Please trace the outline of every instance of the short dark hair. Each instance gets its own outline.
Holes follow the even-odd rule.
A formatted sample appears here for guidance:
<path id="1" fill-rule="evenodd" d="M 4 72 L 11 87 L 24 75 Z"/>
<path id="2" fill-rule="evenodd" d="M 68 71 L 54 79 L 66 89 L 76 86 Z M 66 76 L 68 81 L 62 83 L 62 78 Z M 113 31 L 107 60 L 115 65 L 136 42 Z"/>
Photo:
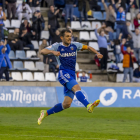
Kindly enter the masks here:
<path id="1" fill-rule="evenodd" d="M 54 7 L 54 5 L 50 5 L 49 8 L 52 6 Z"/>
<path id="2" fill-rule="evenodd" d="M 64 38 L 65 32 L 71 33 L 72 32 L 68 29 L 63 29 L 60 34 L 60 36 L 63 36 Z"/>

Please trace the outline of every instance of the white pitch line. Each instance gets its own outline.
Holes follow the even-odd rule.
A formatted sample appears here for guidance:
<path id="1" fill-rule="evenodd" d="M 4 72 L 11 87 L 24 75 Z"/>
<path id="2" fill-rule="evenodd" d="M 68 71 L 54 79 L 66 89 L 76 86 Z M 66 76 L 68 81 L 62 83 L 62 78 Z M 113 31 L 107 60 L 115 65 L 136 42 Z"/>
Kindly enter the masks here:
<path id="1" fill-rule="evenodd" d="M 78 137 L 61 137 L 61 136 L 36 136 L 36 135 L 13 135 L 13 134 L 0 134 L 0 135 L 5 135 L 5 136 L 14 136 L 14 137 L 46 137 L 47 138 L 48 137 L 49 138 L 49 137 L 54 137 L 54 138 L 63 138 L 63 139 L 88 139 L 88 140 L 103 140 L 102 138 L 78 138 Z M 106 140 L 117 140 L 117 139 L 106 139 Z M 105 139 L 104 140 L 105 140 Z"/>

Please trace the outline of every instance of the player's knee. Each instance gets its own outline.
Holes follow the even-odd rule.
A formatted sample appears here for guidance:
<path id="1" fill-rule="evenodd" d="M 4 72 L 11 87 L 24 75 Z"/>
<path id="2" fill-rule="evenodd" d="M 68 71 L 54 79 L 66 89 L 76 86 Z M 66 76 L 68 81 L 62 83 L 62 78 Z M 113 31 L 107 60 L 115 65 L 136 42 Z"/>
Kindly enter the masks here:
<path id="1" fill-rule="evenodd" d="M 71 103 L 63 103 L 63 108 L 66 109 L 70 107 L 71 105 Z"/>
<path id="2" fill-rule="evenodd" d="M 72 88 L 72 90 L 74 93 L 79 90 L 81 90 L 81 88 L 78 84 L 76 85 Z"/>

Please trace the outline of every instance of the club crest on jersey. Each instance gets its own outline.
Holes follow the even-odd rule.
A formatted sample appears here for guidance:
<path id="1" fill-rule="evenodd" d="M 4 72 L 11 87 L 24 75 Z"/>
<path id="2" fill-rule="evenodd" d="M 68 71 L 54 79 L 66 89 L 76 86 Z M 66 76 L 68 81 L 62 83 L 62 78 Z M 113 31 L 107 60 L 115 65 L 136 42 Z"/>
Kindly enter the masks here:
<path id="1" fill-rule="evenodd" d="M 74 48 L 72 47 L 69 48 L 72 50 L 74 50 Z"/>

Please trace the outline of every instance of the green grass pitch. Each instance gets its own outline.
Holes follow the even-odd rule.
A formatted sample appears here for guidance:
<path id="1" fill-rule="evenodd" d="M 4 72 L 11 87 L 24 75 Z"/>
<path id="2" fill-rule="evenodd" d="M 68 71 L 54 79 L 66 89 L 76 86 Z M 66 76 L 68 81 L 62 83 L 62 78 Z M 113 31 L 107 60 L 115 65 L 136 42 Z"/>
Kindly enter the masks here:
<path id="1" fill-rule="evenodd" d="M 101 108 L 97 107 L 92 114 L 87 112 L 85 108 L 71 108 L 64 111 L 60 113 L 54 114 L 46 118 L 40 126 L 38 126 L 37 121 L 41 109 L 48 109 L 46 108 L 0 108 L 0 140 L 140 140 L 140 108 Z"/>

